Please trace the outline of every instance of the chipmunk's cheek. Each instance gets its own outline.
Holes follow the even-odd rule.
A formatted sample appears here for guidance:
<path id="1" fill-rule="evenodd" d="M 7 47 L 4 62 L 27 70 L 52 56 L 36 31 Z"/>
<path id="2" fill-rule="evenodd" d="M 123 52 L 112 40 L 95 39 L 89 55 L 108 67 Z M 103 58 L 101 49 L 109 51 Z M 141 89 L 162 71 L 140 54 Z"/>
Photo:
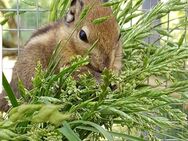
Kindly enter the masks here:
<path id="1" fill-rule="evenodd" d="M 96 58 L 95 62 L 97 63 L 95 63 L 97 68 L 102 72 L 105 68 L 108 69 L 109 69 L 110 65 L 110 57 L 106 54 L 105 53 L 101 54 L 100 56 L 97 57 L 99 58 Z"/>

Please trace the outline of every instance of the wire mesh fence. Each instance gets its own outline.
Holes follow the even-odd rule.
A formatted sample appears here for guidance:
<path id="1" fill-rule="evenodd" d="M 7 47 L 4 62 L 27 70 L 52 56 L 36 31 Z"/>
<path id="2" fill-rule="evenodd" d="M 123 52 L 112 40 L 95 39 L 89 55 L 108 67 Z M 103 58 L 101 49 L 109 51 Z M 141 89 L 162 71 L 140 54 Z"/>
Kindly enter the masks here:
<path id="1" fill-rule="evenodd" d="M 39 0 L 32 1 L 32 3 L 28 3 L 18 0 L 10 0 L 6 3 L 8 3 L 8 6 L 0 9 L 1 12 L 3 13 L 12 12 L 13 16 L 13 19 L 3 26 L 3 34 L 5 37 L 9 42 L 13 40 L 14 43 L 12 47 L 10 48 L 7 48 L 5 43 L 4 45 L 3 52 L 4 50 L 4 55 L 6 55 L 6 51 L 19 53 L 19 50 L 30 36 L 35 29 L 47 22 L 48 17 L 47 16 L 49 11 L 48 7 L 45 9 L 39 6 L 40 3 Z M 8 47 L 10 47 L 8 45 L 10 44 L 7 44 Z"/>
<path id="2" fill-rule="evenodd" d="M 6 13 L 13 15 L 6 24 L 3 25 L 3 55 L 4 57 L 9 56 L 14 56 L 14 61 L 16 56 L 18 55 L 20 50 L 24 47 L 24 43 L 28 40 L 34 30 L 47 23 L 48 23 L 49 7 L 50 3 L 52 0 L 47 1 L 41 0 L 26 0 L 5 0 L 7 1 L 0 0 L 1 5 L 0 6 L 0 13 L 2 17 L 6 15 Z M 181 35 L 185 32 L 187 38 L 185 39 L 185 43 L 188 43 L 188 28 L 186 25 L 184 28 L 180 27 L 177 27 L 178 24 L 185 20 L 188 16 L 188 9 L 182 9 L 182 11 L 172 12 L 168 14 L 165 18 L 155 21 L 156 22 L 152 24 L 160 24 L 162 28 L 166 29 L 166 31 L 171 32 L 172 38 L 175 41 L 180 38 Z M 146 12 L 153 8 L 157 3 L 161 1 L 165 2 L 167 0 L 144 0 L 143 6 L 139 9 Z M 161 38 L 157 33 L 153 35 L 146 39 L 148 43 L 149 42 L 161 44 L 163 43 L 163 40 L 169 40 Z M 5 73 L 7 71 L 7 75 L 10 75 L 10 73 L 15 61 L 12 62 L 14 63 L 10 66 L 8 65 L 6 60 L 5 60 L 3 65 Z M 148 83 L 151 84 L 155 85 L 155 78 L 148 79 Z M 136 19 L 130 22 L 128 26 L 132 26 L 136 20 Z M 188 68 L 188 64 L 186 61 L 184 65 L 186 70 Z M 168 82 L 166 80 L 164 83 L 164 87 L 168 86 Z M 167 137 L 164 137 L 164 140 L 167 140 Z M 136 0 L 132 0 L 133 4 Z M 166 24 L 162 24 L 160 23 L 164 23 Z"/>
<path id="3" fill-rule="evenodd" d="M 45 2 L 47 1 L 37 0 L 31 1 L 13 0 L 9 0 L 7 1 L 1 1 L 0 11 L 1 15 L 1 21 L 3 20 L 6 15 L 6 13 L 9 13 L 11 17 L 6 24 L 3 25 L 3 55 L 4 59 L 3 62 L 3 69 L 5 73 L 9 80 L 10 82 L 12 69 L 13 67 L 15 62 L 15 58 L 19 53 L 19 52 L 23 47 L 25 43 L 29 38 L 34 30 L 47 23 L 48 22 L 49 6 L 51 1 Z M 9 59 L 6 59 L 8 55 Z M 6 22 L 6 17 L 5 20 Z"/>

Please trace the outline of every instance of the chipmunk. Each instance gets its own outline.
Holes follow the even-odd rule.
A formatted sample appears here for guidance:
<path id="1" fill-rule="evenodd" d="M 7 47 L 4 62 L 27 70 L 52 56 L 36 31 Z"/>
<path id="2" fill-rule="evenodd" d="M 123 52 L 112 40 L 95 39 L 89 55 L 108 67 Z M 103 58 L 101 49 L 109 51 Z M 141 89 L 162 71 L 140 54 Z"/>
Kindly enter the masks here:
<path id="1" fill-rule="evenodd" d="M 68 65 L 70 62 L 71 57 L 78 55 L 84 55 L 88 49 L 93 45 L 96 40 L 98 41 L 94 49 L 92 49 L 89 55 L 89 64 L 83 67 L 83 70 L 88 70 L 97 78 L 105 68 L 110 69 L 116 73 L 117 73 L 121 70 L 122 48 L 120 38 L 120 29 L 115 17 L 113 15 L 112 8 L 102 6 L 103 3 L 108 1 L 106 0 L 72 0 L 70 6 L 69 10 L 64 18 L 56 22 L 52 23 L 37 30 L 26 43 L 24 48 L 22 52 L 18 55 L 17 61 L 13 70 L 13 76 L 10 84 L 16 94 L 16 97 L 20 97 L 17 91 L 18 76 L 23 82 L 23 83 L 27 89 L 32 89 L 32 82 L 31 80 L 34 75 L 36 66 L 39 60 L 43 68 L 47 68 L 49 61 L 54 50 L 60 40 L 63 42 L 69 41 L 63 49 L 61 54 L 62 58 L 59 64 L 58 63 L 58 68 Z M 83 21 L 72 35 L 70 41 L 68 38 L 75 28 L 76 25 L 80 18 L 80 15 L 83 9 L 87 6 L 91 6 L 93 3 L 93 6 L 88 13 Z M 4 98 L 4 93 L 0 98 L 0 110 L 7 111 L 8 107 L 7 103 Z M 92 20 L 109 15 L 109 19 L 99 24 L 93 24 Z"/>

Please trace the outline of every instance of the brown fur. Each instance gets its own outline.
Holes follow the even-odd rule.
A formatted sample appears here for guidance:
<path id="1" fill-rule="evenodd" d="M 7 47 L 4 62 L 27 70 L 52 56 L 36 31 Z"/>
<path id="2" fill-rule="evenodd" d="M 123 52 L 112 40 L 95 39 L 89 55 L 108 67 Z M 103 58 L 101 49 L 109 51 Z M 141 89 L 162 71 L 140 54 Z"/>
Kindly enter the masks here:
<path id="1" fill-rule="evenodd" d="M 107 8 L 102 6 L 101 0 L 83 0 L 80 3 L 80 0 L 74 0 L 71 6 L 70 11 L 68 14 L 74 15 L 73 22 L 67 23 L 63 20 L 49 25 L 40 29 L 31 36 L 30 40 L 26 44 L 23 50 L 18 57 L 17 61 L 13 70 L 13 77 L 11 82 L 14 92 L 16 92 L 16 96 L 19 97 L 17 86 L 17 77 L 19 77 L 23 82 L 27 89 L 31 89 L 32 87 L 31 80 L 34 75 L 36 65 L 39 60 L 44 68 L 46 68 L 53 51 L 58 42 L 61 40 L 62 44 L 65 43 L 71 33 L 72 33 L 79 18 L 82 8 L 88 5 L 91 6 L 94 2 L 94 5 L 85 19 L 74 33 L 70 40 L 64 48 L 61 54 L 62 58 L 59 64 L 58 69 L 63 66 L 69 64 L 70 60 L 73 56 L 80 55 L 84 55 L 97 39 L 99 39 L 97 45 L 91 52 L 89 56 L 90 58 L 90 64 L 82 68 L 80 72 L 86 71 L 88 70 L 98 79 L 101 71 L 105 68 L 110 69 L 117 73 L 121 70 L 121 51 L 122 53 L 121 43 L 118 39 L 120 33 L 118 25 L 115 18 L 112 14 L 111 8 Z M 83 28 L 81 27 L 86 27 L 89 31 L 88 39 L 88 43 L 85 42 L 79 39 L 79 31 Z M 98 25 L 94 25 L 91 21 L 97 18 L 103 17 L 104 16 L 110 16 L 110 18 L 104 22 Z M 7 104 L 2 96 L 0 99 L 1 101 L 0 110 L 8 110 Z"/>

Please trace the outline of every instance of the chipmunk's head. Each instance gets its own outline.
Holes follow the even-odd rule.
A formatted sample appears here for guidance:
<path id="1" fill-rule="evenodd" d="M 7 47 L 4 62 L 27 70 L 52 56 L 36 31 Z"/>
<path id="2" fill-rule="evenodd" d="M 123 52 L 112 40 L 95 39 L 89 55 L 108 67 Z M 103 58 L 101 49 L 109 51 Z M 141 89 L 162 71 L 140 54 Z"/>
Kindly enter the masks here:
<path id="1" fill-rule="evenodd" d="M 90 59 L 90 63 L 87 67 L 98 73 L 100 73 L 106 68 L 110 69 L 115 72 L 118 73 L 121 68 L 121 52 L 122 50 L 120 38 L 120 29 L 118 24 L 114 16 L 113 15 L 112 9 L 109 7 L 104 7 L 103 4 L 108 1 L 106 0 L 72 0 L 70 9 L 65 18 L 65 19 L 67 26 L 72 28 L 74 27 L 79 23 L 80 19 L 80 15 L 85 8 L 89 6 L 89 10 L 88 13 L 84 19 L 79 25 L 75 32 L 74 31 L 73 37 L 71 40 L 73 47 L 75 51 L 78 55 L 84 55 L 84 53 L 86 53 L 88 49 L 90 49 L 93 44 L 97 42 L 96 46 L 92 49 L 89 55 Z M 93 22 L 97 19 L 101 18 L 104 17 L 108 17 L 107 19 L 102 22 L 98 24 L 97 24 Z"/>

